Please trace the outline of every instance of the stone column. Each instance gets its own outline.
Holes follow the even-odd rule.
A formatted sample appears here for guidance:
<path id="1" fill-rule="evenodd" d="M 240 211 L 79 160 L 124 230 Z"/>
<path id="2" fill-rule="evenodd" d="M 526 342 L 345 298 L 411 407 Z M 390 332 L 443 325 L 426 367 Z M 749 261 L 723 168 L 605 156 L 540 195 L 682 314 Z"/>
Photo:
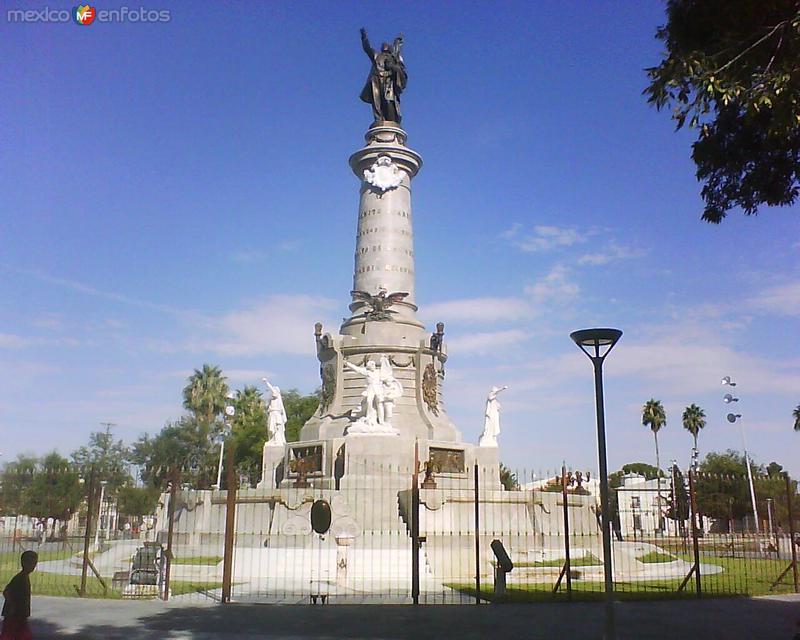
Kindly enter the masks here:
<path id="1" fill-rule="evenodd" d="M 389 293 L 404 292 L 409 294 L 402 303 L 393 305 L 395 322 L 423 329 L 422 325 L 416 318 L 414 256 L 411 197 L 411 181 L 422 165 L 422 159 L 416 152 L 405 146 L 406 133 L 394 123 L 374 125 L 365 136 L 367 145 L 350 157 L 350 166 L 361 182 L 353 288 L 374 295 L 382 288 Z M 369 309 L 364 301 L 354 301 L 350 306 L 352 315 L 342 326 L 342 333 L 352 335 L 361 330 L 364 322 L 362 313 Z"/>

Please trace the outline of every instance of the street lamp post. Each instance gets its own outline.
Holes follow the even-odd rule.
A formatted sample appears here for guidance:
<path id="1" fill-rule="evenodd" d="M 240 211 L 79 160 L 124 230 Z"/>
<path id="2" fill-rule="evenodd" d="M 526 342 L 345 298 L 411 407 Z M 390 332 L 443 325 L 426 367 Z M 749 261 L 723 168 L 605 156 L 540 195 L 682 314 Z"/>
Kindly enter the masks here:
<path id="1" fill-rule="evenodd" d="M 610 328 L 595 328 L 575 331 L 569 335 L 576 344 L 590 359 L 594 369 L 600 488 L 604 574 L 605 600 L 605 640 L 614 640 L 616 636 L 613 598 L 614 594 L 612 564 L 611 531 L 611 519 L 608 480 L 602 369 L 603 361 L 622 335 L 622 330 Z"/>
<path id="2" fill-rule="evenodd" d="M 741 422 L 742 414 L 728 413 L 726 417 L 729 423 L 734 423 L 739 422 L 747 471 L 754 521 L 755 533 L 759 534 L 760 530 L 755 492 L 750 458 L 747 449 L 747 443 L 743 423 Z M 739 401 L 739 398 L 729 393 L 723 397 L 723 403 L 728 404 Z M 726 376 L 721 379 L 721 384 L 733 387 L 737 384 L 732 380 L 730 376 Z"/>
<path id="3" fill-rule="evenodd" d="M 215 486 L 218 491 L 221 487 L 221 478 L 223 463 L 225 439 L 230 431 L 230 420 L 235 414 L 235 408 L 232 403 L 235 399 L 235 395 L 230 391 L 226 396 L 226 405 L 224 411 L 225 432 L 220 439 L 220 450 L 218 466 L 217 481 Z"/>

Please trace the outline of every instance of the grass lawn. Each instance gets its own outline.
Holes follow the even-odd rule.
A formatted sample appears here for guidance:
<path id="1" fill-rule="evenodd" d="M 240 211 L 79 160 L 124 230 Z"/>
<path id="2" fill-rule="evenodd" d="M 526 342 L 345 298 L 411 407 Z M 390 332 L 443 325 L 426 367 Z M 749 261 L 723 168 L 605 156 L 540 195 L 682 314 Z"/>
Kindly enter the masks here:
<path id="1" fill-rule="evenodd" d="M 770 585 L 790 562 L 782 560 L 704 556 L 701 563 L 723 567 L 723 572 L 711 575 L 701 575 L 701 585 L 704 596 L 753 596 L 786 593 L 792 593 L 791 572 L 778 587 L 770 591 Z M 682 579 L 673 579 L 615 583 L 615 598 L 621 600 L 669 599 L 695 597 L 695 581 L 693 576 L 682 593 L 677 591 Z M 567 599 L 566 584 L 562 582 L 560 592 L 552 594 L 553 581 L 544 583 L 515 584 L 508 586 L 503 602 L 543 602 L 562 601 Z M 603 599 L 603 583 L 572 579 L 572 599 L 579 601 Z M 474 584 L 452 583 L 447 585 L 465 595 L 475 597 Z M 482 597 L 493 601 L 492 584 L 488 583 L 482 588 Z M 691 555 L 680 555 L 682 559 L 692 563 Z"/>
<path id="2" fill-rule="evenodd" d="M 66 549 L 49 550 L 37 551 L 39 562 L 63 560 L 67 560 L 72 556 L 78 554 L 82 554 L 82 549 L 70 550 L 68 546 Z M 20 559 L 22 551 L 14 551 L 0 553 L 0 571 L 9 568 L 19 567 Z"/>
<path id="3" fill-rule="evenodd" d="M 668 554 L 653 551 L 648 553 L 647 554 L 637 558 L 637 560 L 643 563 L 659 563 L 672 562 L 674 559 L 674 557 Z"/>
<path id="4" fill-rule="evenodd" d="M 513 565 L 516 567 L 563 567 L 565 560 L 563 559 L 555 559 L 553 560 L 518 562 Z M 570 567 L 589 566 L 593 566 L 602 565 L 602 561 L 592 554 L 589 554 L 579 558 L 570 558 Z"/>
<path id="5" fill-rule="evenodd" d="M 175 557 L 172 564 L 181 565 L 216 565 L 224 559 L 220 556 L 194 556 L 190 557 Z"/>

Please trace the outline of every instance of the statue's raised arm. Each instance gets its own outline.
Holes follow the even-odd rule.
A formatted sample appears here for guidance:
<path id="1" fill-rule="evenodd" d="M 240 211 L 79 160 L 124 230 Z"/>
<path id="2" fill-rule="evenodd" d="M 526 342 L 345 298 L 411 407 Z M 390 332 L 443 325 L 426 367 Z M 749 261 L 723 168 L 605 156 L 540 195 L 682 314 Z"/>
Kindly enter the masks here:
<path id="1" fill-rule="evenodd" d="M 360 30 L 362 46 L 365 52 L 370 58 L 372 60 L 374 59 L 375 53 L 368 39 L 366 30 L 363 26 Z"/>

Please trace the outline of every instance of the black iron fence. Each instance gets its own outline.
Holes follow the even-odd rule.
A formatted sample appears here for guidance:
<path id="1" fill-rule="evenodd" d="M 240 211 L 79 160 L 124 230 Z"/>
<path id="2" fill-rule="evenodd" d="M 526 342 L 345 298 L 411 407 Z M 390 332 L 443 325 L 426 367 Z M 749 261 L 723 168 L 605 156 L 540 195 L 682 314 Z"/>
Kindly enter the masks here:
<path id="1" fill-rule="evenodd" d="M 31 548 L 39 554 L 39 565 L 31 580 L 34 594 L 119 598 L 210 599 L 221 601 L 288 603 L 468 603 L 492 601 L 541 602 L 600 598 L 604 589 L 598 482 L 590 474 L 566 469 L 548 473 L 511 472 L 493 467 L 426 471 L 364 462 L 332 481 L 300 467 L 260 487 L 241 486 L 231 470 L 220 488 L 198 490 L 182 484 L 177 472 L 150 495 L 113 486 L 99 472 L 4 475 L 0 506 L 0 580 L 4 585 L 18 569 L 20 552 Z M 612 492 L 614 589 L 620 599 L 752 595 L 798 592 L 799 503 L 796 484 L 783 474 L 764 476 L 714 475 L 674 470 L 657 479 L 625 475 Z"/>

